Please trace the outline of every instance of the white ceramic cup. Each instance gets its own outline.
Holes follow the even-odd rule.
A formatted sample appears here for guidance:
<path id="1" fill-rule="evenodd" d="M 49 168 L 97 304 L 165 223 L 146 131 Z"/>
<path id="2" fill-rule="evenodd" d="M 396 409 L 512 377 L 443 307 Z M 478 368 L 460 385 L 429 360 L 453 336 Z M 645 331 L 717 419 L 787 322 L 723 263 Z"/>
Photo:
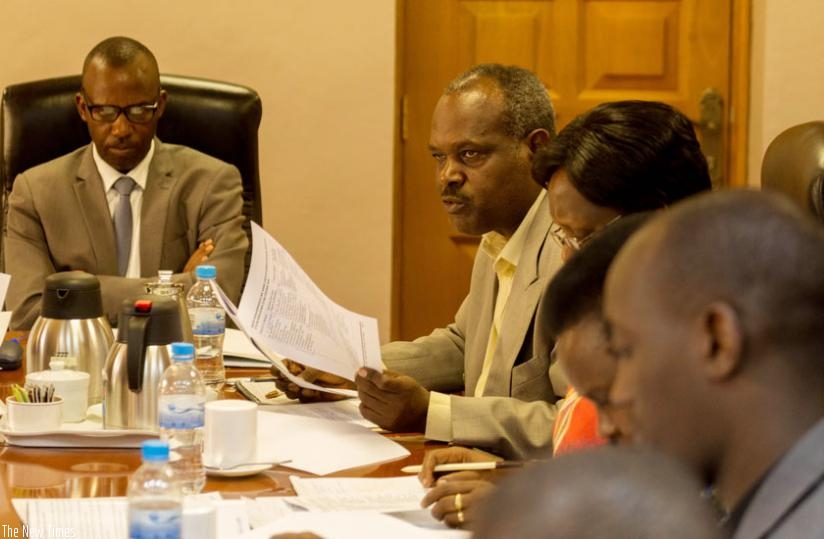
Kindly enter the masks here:
<path id="1" fill-rule="evenodd" d="M 51 370 L 30 373 L 26 375 L 26 384 L 43 385 L 53 384 L 55 388 L 55 394 L 63 398 L 64 402 L 63 417 L 63 422 L 77 422 L 85 420 L 88 407 L 88 390 L 90 377 L 89 373 L 64 368 L 64 362 L 59 360 L 52 360 L 50 364 Z"/>
<path id="2" fill-rule="evenodd" d="M 11 395 L 6 401 L 9 428 L 15 432 L 42 432 L 58 430 L 62 421 L 63 399 L 55 396 L 53 402 L 43 403 L 35 403 L 19 402 Z"/>
<path id="3" fill-rule="evenodd" d="M 234 399 L 208 401 L 205 406 L 204 447 L 203 461 L 206 466 L 225 467 L 256 461 L 257 447 L 257 404 L 249 401 Z"/>

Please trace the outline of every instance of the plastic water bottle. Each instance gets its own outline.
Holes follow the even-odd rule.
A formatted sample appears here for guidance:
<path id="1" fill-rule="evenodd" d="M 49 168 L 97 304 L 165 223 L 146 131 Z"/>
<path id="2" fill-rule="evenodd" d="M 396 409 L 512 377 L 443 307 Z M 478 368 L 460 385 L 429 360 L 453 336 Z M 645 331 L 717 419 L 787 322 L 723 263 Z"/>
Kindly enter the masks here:
<path id="1" fill-rule="evenodd" d="M 159 384 L 158 393 L 158 419 L 161 439 L 168 442 L 172 456 L 170 464 L 175 471 L 184 494 L 198 494 L 205 485 L 205 472 L 202 459 L 204 422 L 206 395 L 205 386 L 199 370 L 193 365 L 194 349 L 192 343 L 172 343 L 172 363 L 165 371 Z"/>
<path id="2" fill-rule="evenodd" d="M 182 493 L 174 472 L 169 463 L 169 446 L 164 440 L 147 440 L 142 443 L 142 464 L 130 479 L 127 492 L 128 500 L 129 539 L 177 539 L 181 538 L 182 516 Z"/>
<path id="3" fill-rule="evenodd" d="M 191 322 L 194 343 L 196 352 L 195 357 L 195 365 L 200 371 L 206 384 L 219 389 L 225 381 L 225 372 L 223 360 L 223 344 L 225 332 L 225 313 L 218 300 L 216 291 L 213 285 L 216 274 L 216 268 L 211 265 L 198 265 L 195 271 L 197 282 L 192 286 L 187 295 L 187 305 Z"/>

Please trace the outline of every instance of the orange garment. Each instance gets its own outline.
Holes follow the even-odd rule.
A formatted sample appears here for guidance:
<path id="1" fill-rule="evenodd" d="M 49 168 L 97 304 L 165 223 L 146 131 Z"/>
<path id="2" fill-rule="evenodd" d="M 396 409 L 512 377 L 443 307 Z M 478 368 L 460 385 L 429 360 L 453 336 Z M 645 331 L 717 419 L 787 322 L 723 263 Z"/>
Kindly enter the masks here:
<path id="1" fill-rule="evenodd" d="M 596 406 L 589 400 L 579 395 L 571 386 L 560 406 L 553 429 L 553 456 L 605 444 L 606 440 L 598 435 L 598 418 Z"/>

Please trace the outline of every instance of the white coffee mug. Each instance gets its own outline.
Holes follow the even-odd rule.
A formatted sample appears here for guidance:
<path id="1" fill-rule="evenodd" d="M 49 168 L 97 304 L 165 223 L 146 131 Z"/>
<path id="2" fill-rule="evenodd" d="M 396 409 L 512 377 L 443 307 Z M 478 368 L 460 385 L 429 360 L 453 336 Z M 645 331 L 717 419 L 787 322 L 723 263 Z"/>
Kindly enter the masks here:
<path id="1" fill-rule="evenodd" d="M 217 467 L 228 467 L 240 464 L 256 462 L 257 446 L 257 404 L 249 401 L 234 399 L 226 399 L 207 402 L 205 406 L 204 447 L 203 461 L 206 466 Z"/>

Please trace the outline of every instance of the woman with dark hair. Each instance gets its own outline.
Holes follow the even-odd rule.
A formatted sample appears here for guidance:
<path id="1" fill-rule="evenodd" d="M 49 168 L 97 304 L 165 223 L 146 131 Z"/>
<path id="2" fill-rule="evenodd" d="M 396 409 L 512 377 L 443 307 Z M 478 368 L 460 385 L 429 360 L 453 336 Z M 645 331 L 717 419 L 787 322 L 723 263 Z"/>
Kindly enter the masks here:
<path id="1" fill-rule="evenodd" d="M 533 179 L 547 189 L 553 221 L 552 236 L 561 244 L 566 258 L 593 234 L 621 216 L 637 212 L 664 208 L 690 195 L 711 189 L 711 182 L 705 158 L 701 152 L 691 121 L 679 111 L 664 103 L 647 101 L 621 101 L 600 105 L 572 120 L 552 141 L 536 154 L 533 164 Z"/>

